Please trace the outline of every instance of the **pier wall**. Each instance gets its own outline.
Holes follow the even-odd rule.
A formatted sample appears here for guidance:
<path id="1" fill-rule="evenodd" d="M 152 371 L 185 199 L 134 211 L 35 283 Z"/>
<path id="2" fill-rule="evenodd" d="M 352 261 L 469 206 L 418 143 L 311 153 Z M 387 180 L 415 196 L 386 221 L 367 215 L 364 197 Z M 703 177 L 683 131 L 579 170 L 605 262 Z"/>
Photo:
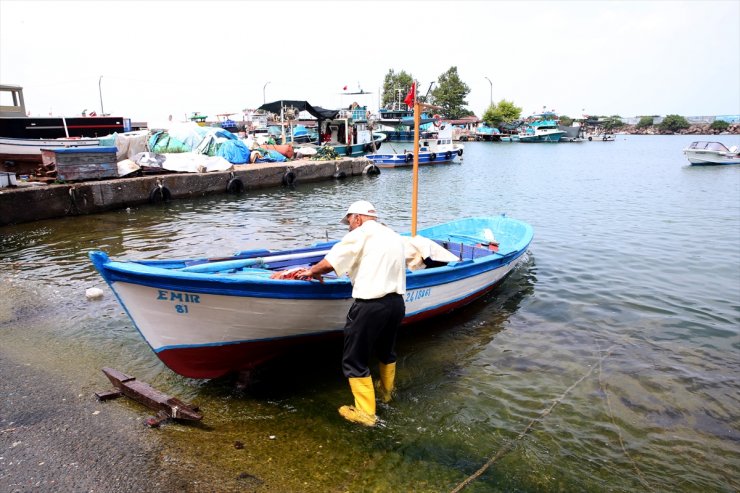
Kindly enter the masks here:
<path id="1" fill-rule="evenodd" d="M 293 187 L 301 183 L 335 179 L 335 173 L 343 172 L 346 177 L 362 175 L 372 163 L 364 157 L 333 161 L 321 161 L 299 160 L 281 163 L 260 163 L 244 165 L 235 165 L 233 171 L 200 173 L 175 173 L 64 184 L 0 188 L 0 226 L 73 215 L 91 214 L 161 201 L 164 195 L 171 200 L 198 197 L 207 195 L 229 193 L 228 184 L 232 178 L 240 178 L 245 190 L 285 186 L 286 173 L 292 173 Z"/>

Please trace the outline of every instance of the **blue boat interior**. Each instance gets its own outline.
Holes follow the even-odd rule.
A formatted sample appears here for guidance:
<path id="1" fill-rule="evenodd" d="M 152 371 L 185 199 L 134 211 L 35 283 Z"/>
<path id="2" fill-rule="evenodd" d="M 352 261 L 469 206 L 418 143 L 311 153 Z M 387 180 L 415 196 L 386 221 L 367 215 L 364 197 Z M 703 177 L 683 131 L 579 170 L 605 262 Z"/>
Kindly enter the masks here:
<path id="1" fill-rule="evenodd" d="M 492 265 L 506 264 L 525 252 L 533 236 L 531 226 L 525 223 L 500 216 L 493 218 L 469 218 L 419 230 L 416 234 L 431 239 L 454 255 L 459 260 L 448 262 L 434 262 L 429 259 L 423 260 L 427 268 L 413 271 L 413 278 L 426 278 L 436 272 L 452 275 L 466 275 L 457 273 L 459 267 L 470 266 L 476 271 L 480 269 L 490 269 Z M 251 278 L 256 281 L 268 280 L 274 272 L 301 267 L 308 267 L 321 261 L 336 241 L 315 244 L 309 247 L 287 250 L 276 250 L 258 249 L 241 251 L 232 256 L 225 257 L 170 260 L 142 260 L 113 263 L 131 274 L 154 276 L 168 276 L 162 271 L 169 271 L 173 279 L 196 279 L 205 274 L 213 280 L 230 278 L 237 283 L 238 279 Z M 91 258 L 102 274 L 109 260 L 105 252 L 91 252 Z M 331 283 L 332 278 L 339 281 L 334 273 L 324 276 Z M 444 267 L 443 271 L 437 271 L 437 267 Z M 411 236 L 408 232 L 401 236 Z"/>

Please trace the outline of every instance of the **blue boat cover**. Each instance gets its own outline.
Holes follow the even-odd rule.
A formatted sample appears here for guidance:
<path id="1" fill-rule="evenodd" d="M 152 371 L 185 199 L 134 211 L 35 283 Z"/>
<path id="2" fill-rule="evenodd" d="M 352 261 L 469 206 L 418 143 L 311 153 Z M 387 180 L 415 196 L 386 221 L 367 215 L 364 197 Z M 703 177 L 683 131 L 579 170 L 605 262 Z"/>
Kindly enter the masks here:
<path id="1" fill-rule="evenodd" d="M 260 149 L 260 152 L 264 152 L 263 157 L 257 158 L 255 162 L 283 162 L 287 160 L 287 158 L 278 152 L 274 150 L 270 150 Z"/>
<path id="2" fill-rule="evenodd" d="M 219 145 L 217 150 L 216 155 L 224 158 L 232 164 L 240 164 L 249 163 L 251 152 L 243 142 L 239 140 L 227 140 Z"/>
<path id="3" fill-rule="evenodd" d="M 52 149 L 55 153 L 60 154 L 67 154 L 90 153 L 116 153 L 117 149 L 115 146 L 111 147 L 88 146 L 86 147 L 56 148 Z"/>

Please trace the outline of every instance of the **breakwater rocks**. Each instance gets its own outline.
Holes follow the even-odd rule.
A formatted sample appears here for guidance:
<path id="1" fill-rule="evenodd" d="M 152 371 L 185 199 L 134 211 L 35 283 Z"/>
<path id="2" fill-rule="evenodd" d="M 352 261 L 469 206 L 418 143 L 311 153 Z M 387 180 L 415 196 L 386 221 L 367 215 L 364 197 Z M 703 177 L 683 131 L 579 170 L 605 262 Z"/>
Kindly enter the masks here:
<path id="1" fill-rule="evenodd" d="M 264 163 L 244 165 L 235 165 L 232 171 L 200 173 L 171 173 L 136 177 L 62 184 L 20 186 L 0 189 L 0 226 L 73 215 L 91 214 L 150 203 L 160 203 L 175 199 L 196 197 L 214 194 L 239 193 L 252 189 L 285 186 L 295 186 L 303 182 L 339 179 L 345 177 L 379 173 L 378 168 L 364 157 L 344 160 L 324 161 L 299 160 L 281 163 Z"/>
<path id="2" fill-rule="evenodd" d="M 695 124 L 687 128 L 675 132 L 667 131 L 663 131 L 657 126 L 652 126 L 644 128 L 638 128 L 632 125 L 627 125 L 614 129 L 614 133 L 637 135 L 672 135 L 676 134 L 683 135 L 740 135 L 740 124 L 730 124 L 727 129 L 722 131 L 711 129 L 709 124 Z"/>

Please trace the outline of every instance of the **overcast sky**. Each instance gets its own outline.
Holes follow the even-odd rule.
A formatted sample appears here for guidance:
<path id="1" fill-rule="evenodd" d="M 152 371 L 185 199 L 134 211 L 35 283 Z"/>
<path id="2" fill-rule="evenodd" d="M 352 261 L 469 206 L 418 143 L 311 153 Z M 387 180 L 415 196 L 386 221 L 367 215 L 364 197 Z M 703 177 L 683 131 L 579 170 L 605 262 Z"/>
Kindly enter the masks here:
<path id="1" fill-rule="evenodd" d="M 66 1 L 0 0 L 0 83 L 23 86 L 27 109 L 34 115 L 78 115 L 83 109 L 101 111 L 100 92 L 105 112 L 139 121 L 164 121 L 170 114 L 177 120 L 197 111 L 210 116 L 257 107 L 265 100 L 304 99 L 317 106 L 337 108 L 356 100 L 377 110 L 381 85 L 388 70 L 406 71 L 419 80 L 422 93 L 453 65 L 470 89 L 467 106 L 480 117 L 490 102 L 506 99 L 521 107 L 525 115 L 547 108 L 571 116 L 586 114 L 631 116 L 677 114 L 685 116 L 740 114 L 740 1 L 517 1 L 299 1 Z M 341 95 L 344 86 L 374 93 L 364 100 Z"/>

